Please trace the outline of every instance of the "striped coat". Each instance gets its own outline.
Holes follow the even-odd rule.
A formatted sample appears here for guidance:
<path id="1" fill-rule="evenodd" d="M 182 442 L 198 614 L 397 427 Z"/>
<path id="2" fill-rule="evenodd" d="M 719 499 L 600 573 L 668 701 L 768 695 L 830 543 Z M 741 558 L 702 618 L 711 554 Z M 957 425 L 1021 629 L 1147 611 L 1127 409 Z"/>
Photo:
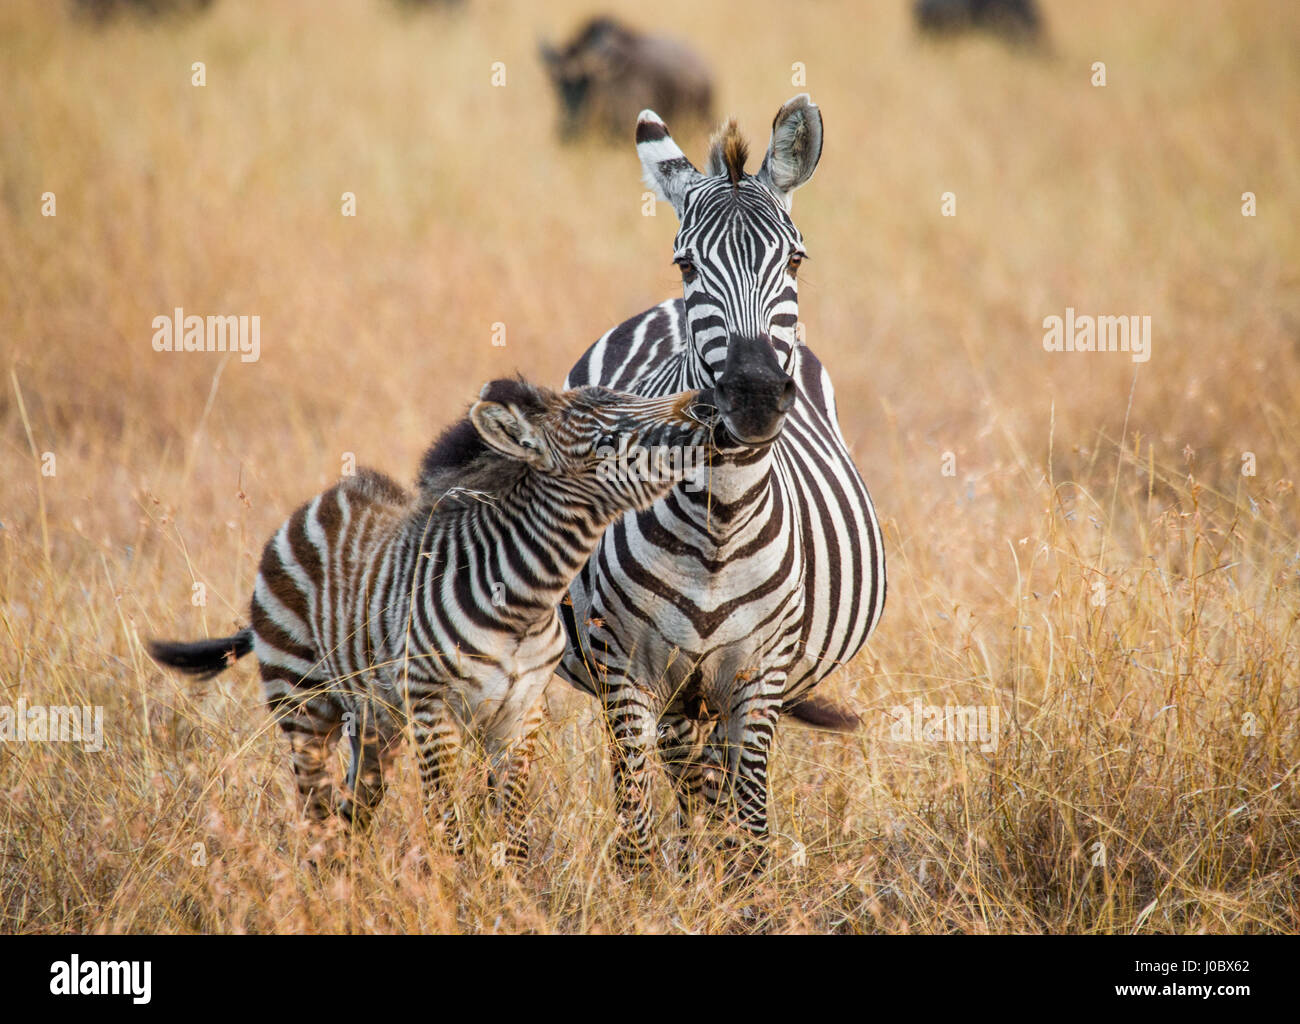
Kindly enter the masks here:
<path id="1" fill-rule="evenodd" d="M 465 846 L 459 811 L 447 785 L 464 738 L 485 750 L 501 793 L 507 827 L 503 856 L 518 859 L 527 855 L 523 798 L 544 689 L 566 645 L 556 606 L 612 518 L 661 497 L 680 477 L 656 462 L 653 473 L 617 466 L 611 457 L 619 446 L 650 446 L 652 452 L 703 444 L 710 429 L 696 411 L 697 392 L 648 401 L 590 387 L 559 395 L 512 380 L 486 386 L 468 418 L 449 430 L 426 455 L 416 495 L 376 471 L 363 470 L 308 502 L 284 523 L 266 546 L 252 597 L 250 627 L 235 636 L 193 644 L 155 643 L 150 651 L 164 665 L 210 676 L 251 648 L 259 662 L 266 698 L 290 742 L 299 791 L 309 818 L 323 819 L 336 809 L 347 821 L 364 825 L 382 794 L 385 768 L 408 726 L 419 757 L 422 787 L 455 850 Z M 343 735 L 351 742 L 346 794 L 336 801 L 330 767 L 332 750 Z"/>
<path id="2" fill-rule="evenodd" d="M 575 581 L 562 677 L 601 699 L 609 725 L 613 765 L 623 825 L 619 854 L 629 863 L 644 862 L 653 851 L 647 757 L 656 746 L 677 790 L 680 823 L 686 828 L 701 813 L 731 825 L 723 845 L 759 847 L 749 864 L 760 864 L 767 830 L 767 762 L 777 718 L 783 710 L 822 725 L 846 725 L 846 719 L 807 697 L 817 684 L 855 656 L 880 620 L 885 600 L 885 556 L 875 509 L 841 434 L 831 380 L 813 352 L 796 340 L 798 267 L 806 257 L 802 237 L 789 219 L 790 194 L 812 174 L 821 150 L 821 115 L 804 95 L 779 111 L 767 154 L 757 174 L 745 174 L 746 146 L 732 122 L 713 143 L 707 174 L 692 167 L 653 112 L 642 113 L 636 137 L 647 181 L 672 203 L 681 223 L 673 255 L 682 271 L 685 293 L 611 329 L 584 354 L 568 375 L 567 386 L 600 384 L 648 396 L 689 388 L 712 388 L 724 425 L 705 491 L 679 487 L 648 509 L 615 521 Z"/>

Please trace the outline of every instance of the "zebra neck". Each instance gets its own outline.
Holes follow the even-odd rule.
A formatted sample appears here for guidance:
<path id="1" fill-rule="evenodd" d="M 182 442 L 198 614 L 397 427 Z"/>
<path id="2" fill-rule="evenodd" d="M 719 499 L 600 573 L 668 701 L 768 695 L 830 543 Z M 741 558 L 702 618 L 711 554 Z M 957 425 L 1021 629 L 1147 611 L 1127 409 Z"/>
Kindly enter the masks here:
<path id="1" fill-rule="evenodd" d="M 684 516 L 715 542 L 724 545 L 728 538 L 743 532 L 748 524 L 771 509 L 775 479 L 775 450 L 783 442 L 779 439 L 764 448 L 715 454 L 700 486 L 679 485 L 675 492 Z M 716 375 L 721 373 L 721 367 L 711 368 L 693 345 L 688 345 L 688 352 L 679 365 L 679 378 L 673 386 L 678 390 L 716 387 Z M 799 348 L 792 328 L 772 329 L 772 341 L 779 363 L 798 380 Z"/>
<path id="2" fill-rule="evenodd" d="M 426 531 L 418 546 L 425 594 L 436 595 L 444 588 L 448 571 L 464 576 L 473 595 L 478 614 L 497 620 L 517 633 L 549 623 L 574 577 L 592 554 L 614 513 L 592 509 L 592 497 L 574 493 L 568 481 L 529 471 L 505 493 L 462 502 L 440 515 L 437 530 Z"/>
<path id="3" fill-rule="evenodd" d="M 716 453 L 698 482 L 680 484 L 674 493 L 684 517 L 717 544 L 722 545 L 731 537 L 744 531 L 757 517 L 761 517 L 771 506 L 774 484 L 774 446 L 770 445 L 765 448 L 737 453 Z"/>

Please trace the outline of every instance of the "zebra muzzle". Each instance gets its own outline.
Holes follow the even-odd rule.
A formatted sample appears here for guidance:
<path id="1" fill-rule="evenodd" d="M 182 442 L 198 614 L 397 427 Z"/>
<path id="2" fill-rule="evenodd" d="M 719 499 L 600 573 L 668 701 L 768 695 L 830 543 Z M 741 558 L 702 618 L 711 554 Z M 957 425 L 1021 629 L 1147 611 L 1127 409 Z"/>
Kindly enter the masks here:
<path id="1" fill-rule="evenodd" d="M 785 417 L 795 401 L 797 389 L 793 378 L 784 371 L 777 359 L 770 338 L 734 338 L 729 343 L 724 367 L 715 389 L 719 414 L 730 435 L 743 444 L 754 446 L 770 443 L 778 436 L 784 424 Z"/>

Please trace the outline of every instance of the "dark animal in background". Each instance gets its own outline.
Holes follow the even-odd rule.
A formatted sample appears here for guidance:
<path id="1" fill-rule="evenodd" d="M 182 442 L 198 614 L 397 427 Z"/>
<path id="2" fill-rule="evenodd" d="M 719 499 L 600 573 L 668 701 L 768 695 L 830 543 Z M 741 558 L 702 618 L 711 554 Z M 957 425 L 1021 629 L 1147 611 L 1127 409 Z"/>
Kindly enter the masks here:
<path id="1" fill-rule="evenodd" d="M 592 130 L 622 140 L 631 134 L 640 110 L 652 108 L 668 117 L 705 122 L 712 121 L 712 81 L 707 65 L 699 55 L 677 40 L 642 34 L 607 17 L 597 17 L 588 22 L 569 43 L 557 49 L 548 43 L 540 44 L 541 57 L 555 87 L 560 103 L 559 134 L 566 142 Z"/>
<path id="2" fill-rule="evenodd" d="M 421 8 L 430 10 L 438 8 L 450 10 L 464 6 L 465 0 L 394 0 L 395 5 L 402 9 L 413 12 Z"/>
<path id="3" fill-rule="evenodd" d="M 918 29 L 922 32 L 933 36 L 954 35 L 974 30 L 987 31 L 1013 42 L 1026 43 L 1038 41 L 1042 33 L 1042 19 L 1035 0 L 915 0 L 914 15 Z"/>
<path id="4" fill-rule="evenodd" d="M 74 12 L 93 21 L 102 23 L 117 15 L 128 13 L 144 17 L 153 17 L 166 15 L 196 13 L 211 7 L 212 0 L 72 0 L 71 5 Z"/>

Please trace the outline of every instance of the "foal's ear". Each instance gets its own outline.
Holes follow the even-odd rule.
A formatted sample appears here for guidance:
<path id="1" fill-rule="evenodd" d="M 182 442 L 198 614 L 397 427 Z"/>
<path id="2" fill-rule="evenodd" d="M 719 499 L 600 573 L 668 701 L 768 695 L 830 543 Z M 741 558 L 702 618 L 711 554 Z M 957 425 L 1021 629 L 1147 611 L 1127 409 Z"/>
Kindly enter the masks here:
<path id="1" fill-rule="evenodd" d="M 473 405 L 470 411 L 470 420 L 484 442 L 500 453 L 540 469 L 548 469 L 551 464 L 549 449 L 542 433 L 516 405 L 480 400 Z"/>
<path id="2" fill-rule="evenodd" d="M 680 219 L 683 212 L 686 193 L 703 176 L 686 157 L 669 133 L 666 125 L 658 115 L 647 109 L 639 114 L 636 129 L 636 143 L 643 170 L 643 180 L 660 198 L 670 202 Z"/>
<path id="3" fill-rule="evenodd" d="M 791 209 L 792 193 L 810 179 L 820 159 L 822 148 L 823 124 L 820 110 L 811 100 L 808 94 L 800 94 L 789 101 L 780 109 L 774 119 L 771 139 L 761 167 L 755 176 L 775 191 L 782 199 L 787 210 Z"/>

